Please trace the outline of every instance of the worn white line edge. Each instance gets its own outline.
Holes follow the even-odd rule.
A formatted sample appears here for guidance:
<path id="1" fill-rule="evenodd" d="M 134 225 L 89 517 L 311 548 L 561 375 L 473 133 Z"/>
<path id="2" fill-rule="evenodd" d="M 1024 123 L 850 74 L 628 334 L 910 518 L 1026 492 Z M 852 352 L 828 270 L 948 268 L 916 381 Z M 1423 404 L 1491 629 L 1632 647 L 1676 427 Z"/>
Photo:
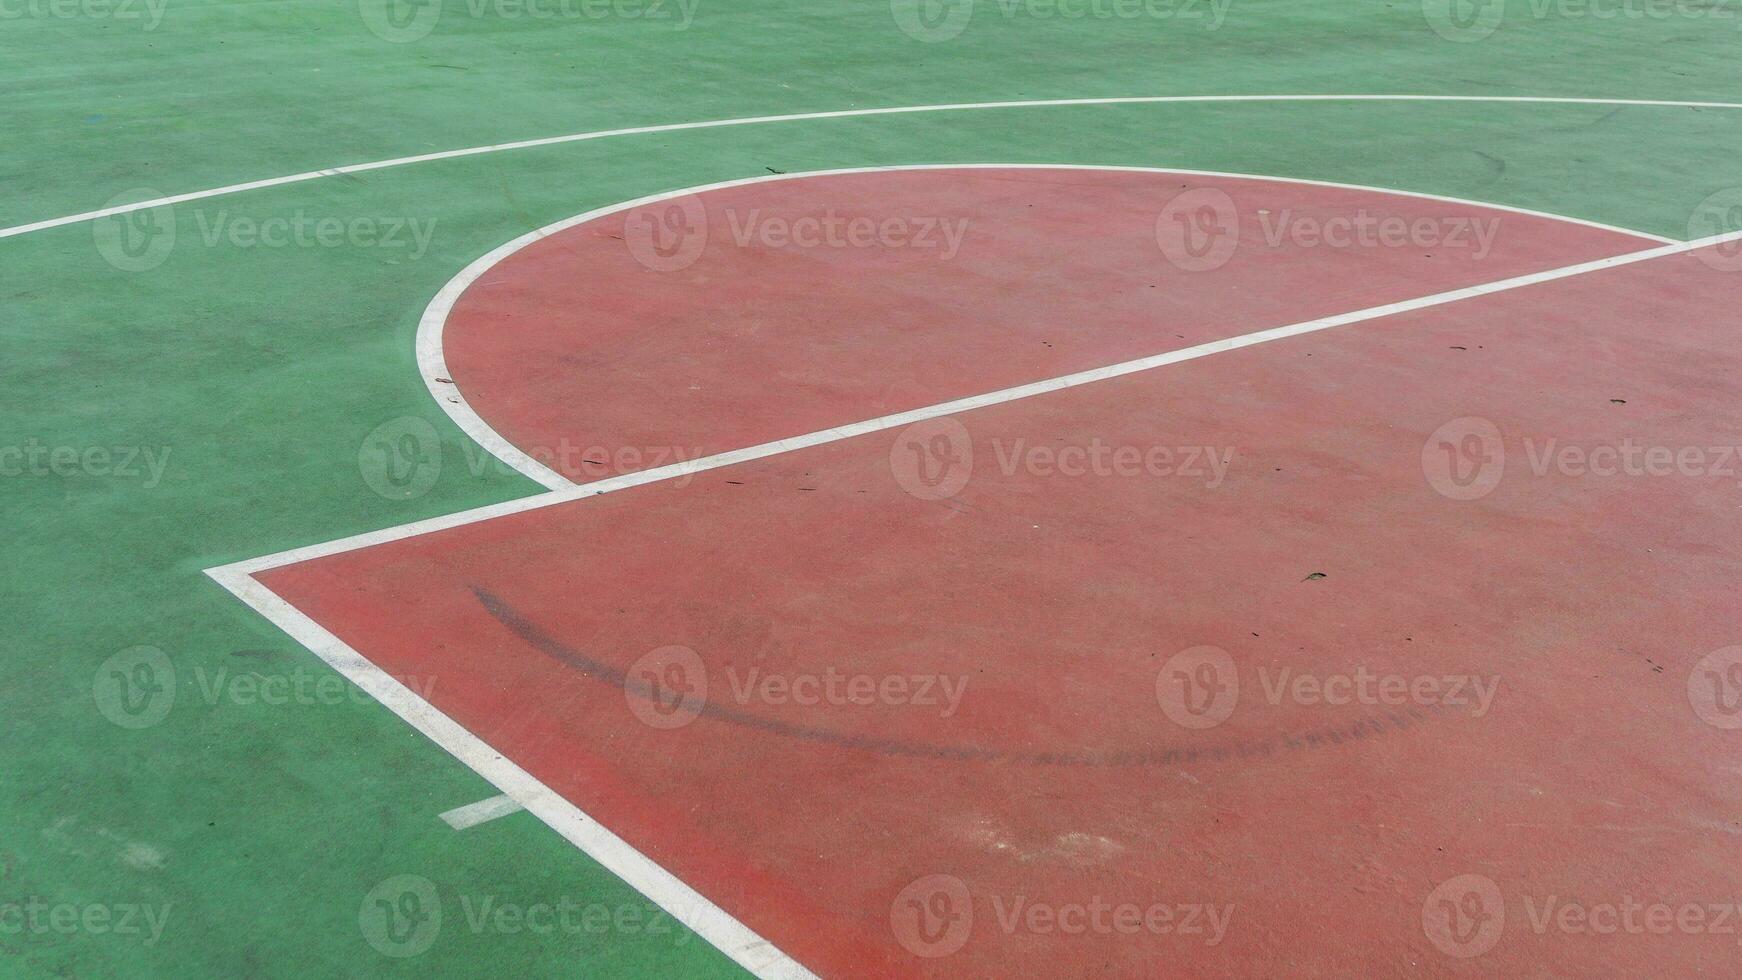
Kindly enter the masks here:
<path id="1" fill-rule="evenodd" d="M 977 163 L 874 166 L 755 176 L 666 191 L 602 207 L 549 224 L 508 242 L 469 264 L 443 286 L 425 309 L 417 330 L 416 353 L 419 370 L 432 398 L 464 433 L 507 465 L 550 490 L 560 490 L 577 485 L 502 436 L 472 408 L 447 366 L 443 344 L 446 319 L 463 293 L 498 264 L 537 241 L 585 223 L 663 201 L 735 187 L 803 178 L 881 172 L 962 169 L 1070 170 L 1155 173 L 1219 179 L 1265 181 L 1366 192 L 1442 202 L 1554 220 L 1669 244 L 1673 239 L 1597 222 L 1542 211 L 1453 197 L 1365 185 L 1271 175 L 1157 167 L 1044 164 Z"/>
<path id="2" fill-rule="evenodd" d="M 0 229 L 0 240 L 65 225 L 165 206 L 330 177 L 464 157 L 616 137 L 770 123 L 965 110 L 1135 104 L 1283 102 L 1441 102 L 1566 105 L 1600 105 L 1705 109 L 1739 109 L 1742 103 L 1730 102 L 1559 97 L 1380 94 L 1327 94 L 1319 95 L 1214 95 L 1111 97 L 966 103 L 855 109 L 772 115 L 611 129 L 486 145 L 335 167 L 143 200 Z"/>

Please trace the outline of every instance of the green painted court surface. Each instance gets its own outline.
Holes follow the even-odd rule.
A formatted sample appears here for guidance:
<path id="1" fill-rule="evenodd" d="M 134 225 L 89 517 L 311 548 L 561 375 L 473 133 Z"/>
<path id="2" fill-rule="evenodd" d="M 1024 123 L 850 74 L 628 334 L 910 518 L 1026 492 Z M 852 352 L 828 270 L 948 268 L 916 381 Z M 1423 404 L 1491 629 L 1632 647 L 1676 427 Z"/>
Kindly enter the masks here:
<path id="1" fill-rule="evenodd" d="M 455 832 L 437 815 L 497 792 L 202 574 L 208 567 L 524 496 L 539 488 L 479 450 L 428 397 L 414 361 L 414 331 L 428 300 L 465 265 L 508 240 L 576 213 L 663 191 L 777 172 L 927 163 L 1045 163 L 1187 168 L 1339 181 L 1524 207 L 1686 240 L 1690 219 L 1710 196 L 1742 185 L 1742 108 L 1470 101 L 1256 101 L 1005 107 L 782 121 L 629 135 L 432 161 L 216 196 L 173 206 L 174 247 L 140 258 L 103 239 L 115 220 L 80 221 L 0 238 L 0 444 L 44 465 L 0 476 L 7 550 L 0 574 L 4 675 L 0 682 L 0 907 L 1 976 L 729 976 L 742 970 L 525 812 Z M 1435 4 L 1240 0 L 1198 15 L 1049 17 L 983 0 L 960 36 L 924 43 L 897 27 L 907 4 L 697 0 L 659 20 L 578 5 L 559 17 L 449 0 L 426 37 L 384 41 L 372 0 L 168 1 L 130 17 L 0 1 L 0 228 L 14 228 L 107 206 L 375 160 L 625 127 L 886 107 L 1151 96 L 1391 94 L 1742 103 L 1742 8 L 1686 5 L 1660 17 L 1607 17 L 1514 1 L 1490 37 L 1454 42 L 1432 28 Z M 371 890 L 403 874 L 432 882 L 444 917 L 429 952 L 402 958 L 369 927 Z M 412 416 L 440 433 L 441 473 L 426 493 L 393 493 L 369 464 L 365 441 L 378 427 Z M 116 679 L 114 657 L 139 646 L 160 649 L 170 669 Z M 538 929 L 539 909 L 572 909 L 576 928 Z"/>

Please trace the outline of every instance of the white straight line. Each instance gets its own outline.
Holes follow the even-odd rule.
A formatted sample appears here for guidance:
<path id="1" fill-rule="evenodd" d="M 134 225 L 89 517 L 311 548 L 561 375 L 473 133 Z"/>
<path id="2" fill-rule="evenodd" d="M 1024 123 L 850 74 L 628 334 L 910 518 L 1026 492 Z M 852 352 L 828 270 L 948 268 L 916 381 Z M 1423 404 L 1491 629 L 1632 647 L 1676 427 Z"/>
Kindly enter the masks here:
<path id="1" fill-rule="evenodd" d="M 465 829 L 521 811 L 525 808 L 509 794 L 502 794 L 497 796 L 491 797 L 441 813 L 439 817 L 456 831 Z"/>
<path id="2" fill-rule="evenodd" d="M 1150 356 L 757 445 L 370 532 L 208 569 L 209 574 L 244 578 L 261 571 L 550 506 L 586 497 L 676 478 L 902 426 L 1122 376 L 1278 340 L 1693 251 L 1742 239 L 1742 230 L 1624 254 L 1317 319 L 1226 338 Z"/>
<path id="3" fill-rule="evenodd" d="M 1606 224 L 1539 211 L 1453 197 L 1356 184 L 1269 175 L 1169 168 L 1067 164 L 974 163 L 970 164 L 922 164 L 863 167 L 755 176 L 666 191 L 588 211 L 528 232 L 474 260 L 447 282 L 424 310 L 416 335 L 416 358 L 427 389 L 436 402 L 464 433 L 507 465 L 552 491 L 576 486 L 574 482 L 533 457 L 502 436 L 471 407 L 445 362 L 444 333 L 447 319 L 463 293 L 498 264 L 535 242 L 599 218 L 672 199 L 741 186 L 806 178 L 881 172 L 987 169 L 1093 171 L 1152 173 L 1227 180 L 1265 181 L 1375 193 L 1454 204 L 1559 221 L 1668 244 L 1672 239 Z"/>
<path id="4" fill-rule="evenodd" d="M 95 219 L 220 196 L 304 182 L 322 178 L 465 157 L 615 137 L 771 123 L 963 110 L 1135 104 L 1284 102 L 1441 102 L 1550 104 L 1729 109 L 1742 108 L 1742 103 L 1659 100 L 1514 96 L 1474 96 L 1382 94 L 1345 94 L 1341 95 L 1215 95 L 1118 97 L 1005 101 L 855 109 L 772 115 L 611 129 L 516 141 L 347 165 L 173 195 L 0 229 L 1 239 Z"/>
<path id="5" fill-rule="evenodd" d="M 215 568 L 207 573 L 241 600 L 326 661 L 332 667 L 604 866 L 754 975 L 781 980 L 814 980 L 814 974 L 576 807 L 294 607 L 245 574 Z"/>

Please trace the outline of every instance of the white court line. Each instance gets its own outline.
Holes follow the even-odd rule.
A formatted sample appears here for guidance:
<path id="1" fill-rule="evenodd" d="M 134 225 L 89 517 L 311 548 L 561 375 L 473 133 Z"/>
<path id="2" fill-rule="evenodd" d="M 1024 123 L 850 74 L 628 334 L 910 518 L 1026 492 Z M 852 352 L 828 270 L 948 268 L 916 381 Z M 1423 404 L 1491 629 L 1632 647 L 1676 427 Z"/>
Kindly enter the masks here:
<path id="1" fill-rule="evenodd" d="M 470 804 L 455 808 L 439 814 L 439 818 L 448 824 L 453 830 L 462 830 L 523 810 L 521 804 L 508 794 L 500 794 Z"/>
<path id="2" fill-rule="evenodd" d="M 1728 109 L 1742 108 L 1742 103 L 1730 102 L 1518 96 L 1472 96 L 1388 94 L 1327 94 L 1323 95 L 1213 95 L 1112 97 L 965 103 L 823 111 L 608 129 L 465 148 L 335 167 L 150 199 L 0 229 L 1 239 L 95 219 L 220 196 L 304 182 L 322 178 L 472 156 L 615 137 L 771 123 L 964 110 L 1056 107 L 1089 105 L 1296 102 L 1424 102 L 1545 104 Z"/>
<path id="3" fill-rule="evenodd" d="M 443 346 L 445 323 L 455 303 L 469 287 L 503 261 L 537 241 L 593 220 L 671 199 L 742 186 L 804 178 L 882 172 L 965 169 L 1069 170 L 1154 173 L 1234 180 L 1265 181 L 1366 192 L 1442 202 L 1555 220 L 1664 243 L 1673 239 L 1597 222 L 1542 211 L 1452 197 L 1356 184 L 1258 174 L 1168 168 L 1066 164 L 975 163 L 874 166 L 754 176 L 667 191 L 595 209 L 536 229 L 495 249 L 466 266 L 438 291 L 421 317 L 416 340 L 417 362 L 428 392 L 462 431 L 500 460 L 550 490 L 560 490 L 577 485 L 507 440 L 473 410 L 447 365 Z"/>
<path id="4" fill-rule="evenodd" d="M 1641 262 L 1742 239 L 1742 231 L 1650 249 L 1229 338 L 1153 356 L 654 469 L 208 569 L 210 577 L 600 863 L 752 973 L 763 978 L 806 978 L 814 974 L 596 821 L 253 578 L 256 572 L 635 486 L 673 478 L 1142 371 L 1267 342 Z"/>

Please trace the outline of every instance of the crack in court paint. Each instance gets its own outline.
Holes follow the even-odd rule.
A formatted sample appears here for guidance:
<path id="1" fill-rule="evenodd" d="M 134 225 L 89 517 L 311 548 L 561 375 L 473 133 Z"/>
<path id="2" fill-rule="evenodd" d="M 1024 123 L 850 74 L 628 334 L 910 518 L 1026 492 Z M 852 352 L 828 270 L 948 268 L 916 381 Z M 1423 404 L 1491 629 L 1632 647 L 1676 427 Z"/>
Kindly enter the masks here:
<path id="1" fill-rule="evenodd" d="M 696 709 L 699 717 L 796 740 L 892 756 L 955 761 L 999 762 L 1043 766 L 1130 767 L 1211 762 L 1259 760 L 1294 752 L 1338 746 L 1377 734 L 1406 729 L 1431 717 L 1427 708 L 1440 708 L 1438 704 L 1366 716 L 1349 725 L 1328 727 L 1254 742 L 1235 742 L 1203 747 L 1173 747 L 1140 751 L 1094 752 L 1045 752 L 1012 750 L 970 745 L 956 746 L 860 735 L 778 720 L 709 700 Z M 491 618 L 534 649 L 582 674 L 652 703 L 658 698 L 650 686 L 555 639 L 500 598 L 478 585 L 468 587 Z"/>

